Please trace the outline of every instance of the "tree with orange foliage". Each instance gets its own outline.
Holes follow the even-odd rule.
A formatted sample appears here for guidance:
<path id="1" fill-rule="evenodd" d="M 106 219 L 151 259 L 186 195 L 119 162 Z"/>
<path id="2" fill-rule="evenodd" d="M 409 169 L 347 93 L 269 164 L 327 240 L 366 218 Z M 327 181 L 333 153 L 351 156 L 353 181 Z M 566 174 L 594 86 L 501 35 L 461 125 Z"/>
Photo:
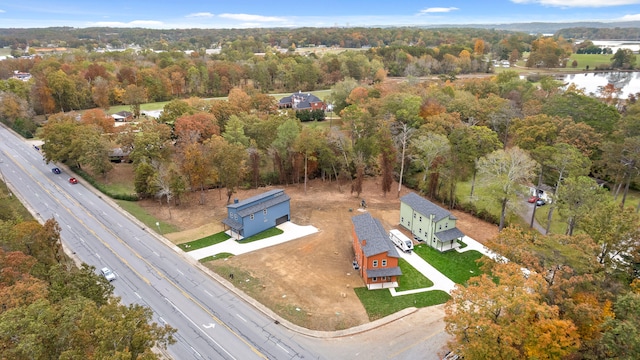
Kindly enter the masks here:
<path id="1" fill-rule="evenodd" d="M 94 125 L 100 128 L 104 134 L 113 134 L 115 131 L 114 120 L 115 119 L 105 113 L 103 109 L 91 109 L 86 111 L 82 114 L 81 119 L 82 124 L 87 125 Z"/>
<path id="2" fill-rule="evenodd" d="M 175 134 L 178 138 L 178 142 L 181 143 L 203 142 L 211 137 L 211 136 L 220 134 L 220 129 L 213 114 L 204 112 L 199 112 L 192 114 L 186 114 L 177 118 L 175 122 Z"/>
<path id="3" fill-rule="evenodd" d="M 557 307 L 548 305 L 539 291 L 545 287 L 545 281 L 541 274 L 533 273 L 525 275 L 518 265 L 511 263 L 493 265 L 491 276 L 485 274 L 470 279 L 467 287 L 457 286 L 451 293 L 452 298 L 445 306 L 445 314 L 446 332 L 455 338 L 449 342 L 449 347 L 455 349 L 460 356 L 466 359 L 521 359 L 525 358 L 546 359 L 559 359 L 571 354 L 578 350 L 580 342 L 575 326 L 571 321 L 561 319 Z"/>

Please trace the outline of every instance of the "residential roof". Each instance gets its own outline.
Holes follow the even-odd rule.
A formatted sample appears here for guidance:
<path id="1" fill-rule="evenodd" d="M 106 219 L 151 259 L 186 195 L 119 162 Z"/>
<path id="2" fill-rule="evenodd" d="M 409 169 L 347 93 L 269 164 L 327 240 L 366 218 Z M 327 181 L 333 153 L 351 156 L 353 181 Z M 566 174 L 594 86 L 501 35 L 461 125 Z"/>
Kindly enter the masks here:
<path id="1" fill-rule="evenodd" d="M 290 200 L 290 197 L 286 193 L 282 193 L 282 194 L 270 199 L 265 200 L 243 209 L 239 209 L 237 212 L 239 216 L 244 217 L 255 213 L 276 205 Z"/>
<path id="2" fill-rule="evenodd" d="M 382 225 L 379 220 L 374 218 L 368 212 L 363 214 L 352 217 L 355 231 L 363 251 L 364 255 L 368 257 L 386 252 L 389 257 L 399 257 L 395 247 L 389 239 Z M 366 241 L 365 245 L 362 245 L 363 240 Z"/>
<path id="3" fill-rule="evenodd" d="M 412 209 L 426 217 L 434 214 L 434 221 L 436 222 L 448 217 L 455 220 L 455 216 L 448 211 L 438 206 L 418 195 L 412 192 L 400 198 L 401 202 L 402 202 L 410 206 Z"/>
<path id="4" fill-rule="evenodd" d="M 268 197 L 273 195 L 279 192 L 284 192 L 284 190 L 282 189 L 273 189 L 243 200 L 236 202 L 227 205 L 227 208 L 239 208 Z"/>
<path id="5" fill-rule="evenodd" d="M 243 224 L 231 218 L 228 217 L 224 219 L 223 218 L 222 223 L 228 226 L 234 230 L 242 230 L 243 228 Z"/>
<path id="6" fill-rule="evenodd" d="M 369 269 L 366 270 L 367 278 L 379 277 L 390 276 L 398 276 L 402 275 L 402 270 L 398 267 L 389 267 L 391 268 Z"/>
<path id="7" fill-rule="evenodd" d="M 310 93 L 305 93 L 299 92 L 283 98 L 279 100 L 279 105 L 285 105 L 292 104 L 292 107 L 296 109 L 308 109 L 312 108 L 311 103 L 318 103 L 323 101 L 316 96 Z"/>
<path id="8" fill-rule="evenodd" d="M 457 228 L 452 228 L 443 231 L 437 232 L 436 231 L 435 235 L 440 242 L 446 242 L 464 237 L 464 233 L 463 233 Z"/>

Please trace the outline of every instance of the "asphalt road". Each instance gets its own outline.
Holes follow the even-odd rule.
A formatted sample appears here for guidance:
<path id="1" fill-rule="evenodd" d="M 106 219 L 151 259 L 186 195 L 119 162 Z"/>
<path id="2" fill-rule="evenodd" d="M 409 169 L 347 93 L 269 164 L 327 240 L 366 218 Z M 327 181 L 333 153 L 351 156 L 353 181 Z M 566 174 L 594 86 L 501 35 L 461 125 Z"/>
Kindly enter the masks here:
<path id="1" fill-rule="evenodd" d="M 294 331 L 273 320 L 278 317 L 249 299 L 243 299 L 206 273 L 195 261 L 161 239 L 153 232 L 117 209 L 83 183 L 73 185 L 68 182 L 71 173 L 54 174 L 51 170 L 55 164 L 45 164 L 41 153 L 5 127 L 0 126 L 0 175 L 27 207 L 41 220 L 55 218 L 62 228 L 61 235 L 63 246 L 81 261 L 98 268 L 109 267 L 116 274 L 115 293 L 126 304 L 137 303 L 150 307 L 154 313 L 154 321 L 162 324 L 167 323 L 178 330 L 176 335 L 177 343 L 169 347 L 167 354 L 175 359 L 339 359 L 347 358 L 424 359 L 437 359 L 447 338 L 440 315 L 428 309 L 422 309 L 422 317 L 405 317 L 391 323 L 368 324 L 361 329 L 343 332 L 338 335 L 302 330 Z"/>

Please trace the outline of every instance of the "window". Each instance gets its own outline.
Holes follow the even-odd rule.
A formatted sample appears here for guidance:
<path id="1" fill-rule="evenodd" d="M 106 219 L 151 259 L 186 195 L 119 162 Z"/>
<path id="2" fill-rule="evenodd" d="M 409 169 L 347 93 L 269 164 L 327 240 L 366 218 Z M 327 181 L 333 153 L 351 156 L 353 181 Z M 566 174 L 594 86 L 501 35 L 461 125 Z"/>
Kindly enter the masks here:
<path id="1" fill-rule="evenodd" d="M 381 266 L 384 267 L 388 266 L 387 265 L 387 260 L 385 259 L 384 258 L 381 262 Z"/>
<path id="2" fill-rule="evenodd" d="M 373 260 L 372 265 L 372 267 L 378 267 L 378 260 Z"/>
<path id="3" fill-rule="evenodd" d="M 413 217 L 416 218 L 416 214 L 414 212 Z"/>
<path id="4" fill-rule="evenodd" d="M 254 214 L 250 214 L 250 220 L 254 220 Z"/>
<path id="5" fill-rule="evenodd" d="M 448 223 L 445 223 L 445 229 L 449 228 L 448 227 Z"/>
<path id="6" fill-rule="evenodd" d="M 422 216 L 420 216 L 419 219 L 420 223 L 422 220 Z"/>
<path id="7" fill-rule="evenodd" d="M 404 217 L 401 217 L 401 223 L 404 223 Z"/>
<path id="8" fill-rule="evenodd" d="M 418 232 L 421 233 L 422 232 L 421 227 Z"/>
<path id="9" fill-rule="evenodd" d="M 264 209 L 263 212 L 264 215 L 268 214 L 267 213 L 267 209 Z"/>
<path id="10" fill-rule="evenodd" d="M 373 277 L 372 280 L 372 282 L 377 282 L 377 277 Z"/>
<path id="11" fill-rule="evenodd" d="M 443 229 L 442 228 L 441 224 L 440 226 L 439 224 L 439 230 Z"/>

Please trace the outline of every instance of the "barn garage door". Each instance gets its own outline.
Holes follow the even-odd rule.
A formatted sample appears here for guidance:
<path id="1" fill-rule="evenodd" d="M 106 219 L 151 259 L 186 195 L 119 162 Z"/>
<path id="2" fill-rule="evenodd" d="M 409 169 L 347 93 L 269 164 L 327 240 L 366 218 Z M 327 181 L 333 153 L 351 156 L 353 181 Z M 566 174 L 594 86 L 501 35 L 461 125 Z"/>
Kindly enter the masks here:
<path id="1" fill-rule="evenodd" d="M 275 221 L 276 226 L 286 222 L 288 221 L 288 217 L 289 216 L 285 215 L 281 217 L 276 219 L 276 223 Z"/>

